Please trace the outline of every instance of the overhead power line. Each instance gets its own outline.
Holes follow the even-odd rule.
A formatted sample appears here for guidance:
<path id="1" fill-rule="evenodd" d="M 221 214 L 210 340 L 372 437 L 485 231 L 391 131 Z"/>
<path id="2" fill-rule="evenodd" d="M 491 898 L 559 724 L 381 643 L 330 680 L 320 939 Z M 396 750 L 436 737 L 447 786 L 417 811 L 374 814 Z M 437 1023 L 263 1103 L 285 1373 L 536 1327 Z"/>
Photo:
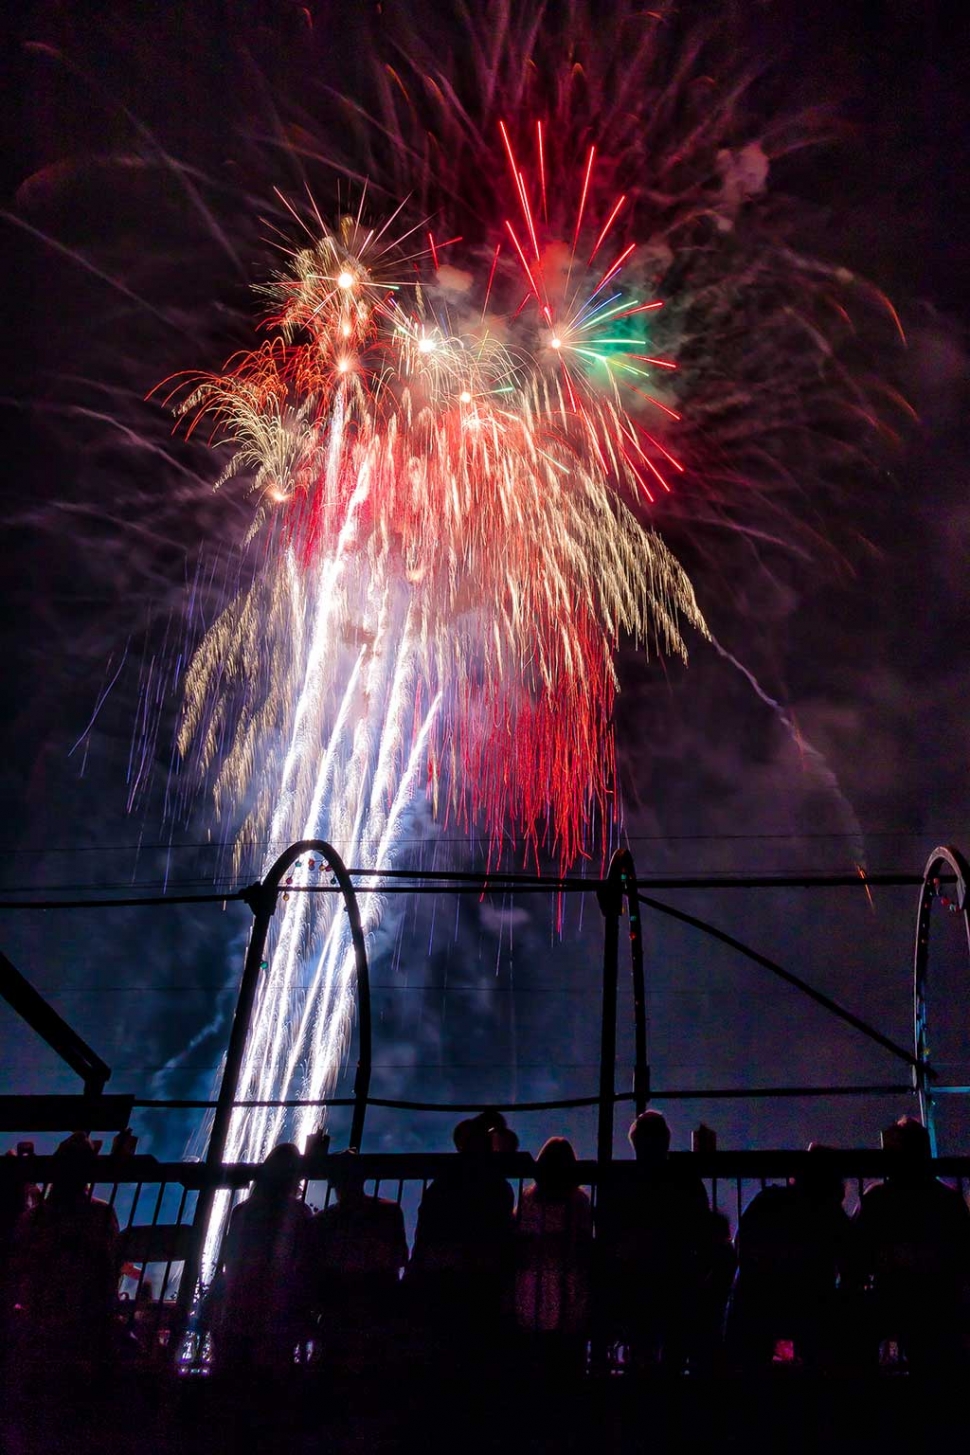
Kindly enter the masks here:
<path id="1" fill-rule="evenodd" d="M 921 829 L 888 829 L 856 832 L 834 831 L 780 831 L 712 834 L 624 834 L 624 840 L 631 843 L 645 843 L 795 841 L 849 841 L 883 839 L 927 839 L 926 831 Z M 276 840 L 242 841 L 226 844 L 210 840 L 173 843 L 167 841 L 88 845 L 45 845 L 41 847 L 0 846 L 0 856 L 41 856 L 54 853 L 65 854 L 175 852 L 187 851 L 234 852 L 239 849 L 264 849 L 275 847 Z M 423 837 L 399 839 L 400 844 L 437 844 L 479 846 L 482 840 L 473 836 Z M 952 832 L 953 836 L 967 835 L 967 828 L 956 826 Z M 514 846 L 525 841 L 509 839 L 507 844 Z"/>

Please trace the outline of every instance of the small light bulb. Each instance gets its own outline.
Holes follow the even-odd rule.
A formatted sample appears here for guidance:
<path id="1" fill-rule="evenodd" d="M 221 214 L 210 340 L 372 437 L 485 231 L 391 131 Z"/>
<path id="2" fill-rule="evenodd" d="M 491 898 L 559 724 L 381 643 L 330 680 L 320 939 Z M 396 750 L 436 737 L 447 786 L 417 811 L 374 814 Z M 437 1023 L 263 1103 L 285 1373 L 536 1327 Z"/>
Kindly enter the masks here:
<path id="1" fill-rule="evenodd" d="M 338 286 L 345 290 L 352 288 L 355 280 L 353 274 L 348 271 L 344 270 L 339 275 L 337 279 Z"/>

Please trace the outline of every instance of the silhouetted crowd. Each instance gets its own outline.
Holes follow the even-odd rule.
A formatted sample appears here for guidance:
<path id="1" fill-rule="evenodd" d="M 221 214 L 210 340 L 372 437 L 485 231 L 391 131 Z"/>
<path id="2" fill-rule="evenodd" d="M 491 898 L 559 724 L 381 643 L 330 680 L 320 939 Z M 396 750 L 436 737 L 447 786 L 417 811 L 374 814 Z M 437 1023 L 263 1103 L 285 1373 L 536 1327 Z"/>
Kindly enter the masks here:
<path id="1" fill-rule="evenodd" d="M 829 1149 L 814 1146 L 795 1179 L 760 1190 L 741 1215 L 736 1237 L 687 1159 L 670 1159 L 670 1130 L 660 1113 L 646 1110 L 629 1129 L 636 1161 L 606 1169 L 594 1208 L 582 1187 L 573 1147 L 561 1136 L 545 1142 L 517 1202 L 503 1170 L 519 1142 L 499 1112 L 486 1112 L 459 1123 L 454 1132 L 456 1155 L 423 1192 L 410 1251 L 400 1204 L 366 1192 L 361 1166 L 353 1152 L 328 1159 L 332 1201 L 316 1214 L 302 1198 L 303 1160 L 294 1145 L 278 1145 L 263 1165 L 251 1192 L 232 1212 L 215 1275 L 201 1307 L 206 1342 L 216 1374 L 266 1377 L 301 1363 L 337 1375 L 361 1376 L 419 1360 L 443 1378 L 462 1369 L 497 1370 L 509 1358 L 556 1377 L 580 1376 L 589 1368 L 670 1375 L 760 1371 L 783 1363 L 822 1373 L 874 1370 L 885 1364 L 915 1372 L 950 1373 L 967 1366 L 970 1351 L 970 1212 L 961 1193 L 934 1178 L 926 1129 L 906 1117 L 883 1134 L 887 1176 L 866 1190 L 853 1219 L 844 1211 L 845 1188 Z M 114 1210 L 90 1195 L 96 1153 L 80 1132 L 61 1145 L 47 1196 L 25 1190 L 19 1206 L 3 1206 L 1 1275 L 4 1334 L 15 1357 L 40 1367 L 97 1366 L 111 1360 L 118 1322 L 119 1234 Z"/>

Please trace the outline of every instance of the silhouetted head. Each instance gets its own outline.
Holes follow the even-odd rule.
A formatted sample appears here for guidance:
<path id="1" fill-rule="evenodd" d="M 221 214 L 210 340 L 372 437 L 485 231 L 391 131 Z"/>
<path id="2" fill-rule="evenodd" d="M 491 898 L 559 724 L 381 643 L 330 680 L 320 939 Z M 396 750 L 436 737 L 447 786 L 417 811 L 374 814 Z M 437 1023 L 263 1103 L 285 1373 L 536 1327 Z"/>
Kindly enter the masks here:
<path id="1" fill-rule="evenodd" d="M 833 1149 L 823 1144 L 812 1142 L 808 1149 L 809 1155 L 803 1167 L 793 1179 L 793 1184 L 803 1196 L 818 1204 L 829 1203 L 841 1207 L 845 1192 L 844 1181 L 833 1165 Z"/>
<path id="2" fill-rule="evenodd" d="M 361 1197 L 364 1187 L 364 1179 L 355 1149 L 348 1149 L 331 1159 L 329 1172 L 330 1184 L 333 1188 L 339 1203 L 350 1203 Z"/>
<path id="3" fill-rule="evenodd" d="M 537 1188 L 541 1194 L 552 1196 L 563 1196 L 578 1185 L 577 1159 L 571 1143 L 565 1137 L 555 1136 L 547 1140 L 536 1157 L 535 1170 L 535 1180 Z"/>
<path id="4" fill-rule="evenodd" d="M 908 1116 L 904 1116 L 882 1132 L 881 1139 L 883 1150 L 891 1155 L 891 1176 L 898 1180 L 923 1177 L 928 1171 L 931 1158 L 931 1145 L 928 1131 L 919 1121 Z"/>
<path id="5" fill-rule="evenodd" d="M 491 1134 L 496 1130 L 501 1131 L 506 1129 L 505 1117 L 499 1112 L 489 1108 L 472 1118 L 466 1119 L 458 1123 L 453 1132 L 453 1141 L 460 1154 L 471 1156 L 484 1156 L 492 1151 Z"/>
<path id="6" fill-rule="evenodd" d="M 283 1143 L 276 1146 L 269 1154 L 261 1166 L 255 1187 L 264 1195 L 270 1197 L 283 1197 L 292 1192 L 300 1176 L 302 1160 L 298 1147 L 291 1143 Z"/>
<path id="7" fill-rule="evenodd" d="M 453 1130 L 453 1140 L 456 1150 L 461 1153 L 471 1150 L 471 1144 L 474 1138 L 475 1130 L 475 1125 L 472 1119 L 466 1118 L 459 1122 Z"/>
<path id="8" fill-rule="evenodd" d="M 670 1146 L 670 1129 L 662 1113 L 651 1109 L 643 1112 L 638 1116 L 629 1129 L 629 1140 L 638 1162 L 651 1163 L 660 1163 L 666 1160 Z"/>
<path id="9" fill-rule="evenodd" d="M 56 1170 L 52 1173 L 51 1198 L 56 1201 L 68 1200 L 82 1196 L 95 1176 L 94 1170 L 97 1159 L 97 1152 L 88 1135 L 82 1131 L 76 1131 L 58 1145 L 53 1155 Z"/>

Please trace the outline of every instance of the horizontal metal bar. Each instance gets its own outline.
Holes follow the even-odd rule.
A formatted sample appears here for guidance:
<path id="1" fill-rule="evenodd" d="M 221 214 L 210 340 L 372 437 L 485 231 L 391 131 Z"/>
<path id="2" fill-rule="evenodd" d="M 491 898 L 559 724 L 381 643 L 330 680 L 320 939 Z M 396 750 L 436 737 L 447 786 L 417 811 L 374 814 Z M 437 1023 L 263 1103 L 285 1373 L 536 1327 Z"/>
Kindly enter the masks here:
<path id="1" fill-rule="evenodd" d="M 184 1261 L 190 1252 L 193 1229 L 192 1222 L 171 1224 L 152 1223 L 131 1225 L 123 1229 L 120 1235 L 121 1255 L 123 1260 L 135 1263 Z"/>
<path id="2" fill-rule="evenodd" d="M 922 885 L 922 876 L 909 873 L 877 873 L 863 877 L 857 874 L 723 877 L 715 876 L 662 876 L 637 878 L 638 889 L 752 889 L 905 887 Z M 419 881 L 441 883 L 433 892 L 474 893 L 503 892 L 594 892 L 604 886 L 602 879 L 545 879 L 541 876 L 495 875 L 441 871 L 405 871 L 352 869 L 348 871 L 353 876 L 390 878 L 399 875 Z M 150 907 L 190 904 L 244 902 L 250 886 L 240 889 L 216 893 L 102 898 L 0 900 L 0 911 Z M 358 893 L 419 893 L 416 885 L 359 886 Z M 334 885 L 281 886 L 279 893 L 336 893 Z M 940 876 L 940 882 L 952 883 L 952 876 Z"/>
<path id="3" fill-rule="evenodd" d="M 699 1090 L 651 1091 L 649 1100 L 718 1099 L 807 1098 L 832 1096 L 913 1095 L 913 1087 L 911 1083 L 897 1084 L 876 1084 L 848 1086 L 801 1086 Z"/>
<path id="4" fill-rule="evenodd" d="M 913 1089 L 909 1083 L 881 1083 L 850 1086 L 812 1086 L 745 1088 L 700 1088 L 651 1090 L 650 1100 L 686 1100 L 881 1095 L 911 1094 Z M 491 1110 L 519 1112 L 564 1109 L 599 1105 L 599 1095 L 530 1102 L 421 1102 L 368 1096 L 366 1104 L 387 1109 L 452 1112 Z M 234 1109 L 284 1108 L 354 1106 L 356 1098 L 338 1098 L 249 1100 L 234 1102 Z M 139 1109 L 211 1109 L 216 1105 L 215 1101 L 196 1099 L 136 1099 L 133 1104 Z M 614 1103 L 633 1101 L 634 1093 L 615 1093 Z"/>
<path id="5" fill-rule="evenodd" d="M 68 1132 L 79 1129 L 105 1131 L 120 1131 L 130 1124 L 132 1109 L 135 1103 L 133 1096 L 117 1094 L 93 1097 L 78 1095 L 0 1095 L 0 1131 Z"/>
<path id="6" fill-rule="evenodd" d="M 163 895 L 120 898 L 94 899 L 90 898 L 65 900 L 0 900 L 0 911 L 41 909 L 46 910 L 106 909 L 111 908 L 156 907 L 175 905 L 211 903 L 216 904 L 243 900 L 240 891 L 217 894 Z"/>
<path id="7" fill-rule="evenodd" d="M 202 1162 L 158 1163 L 153 1157 L 139 1156 L 129 1158 L 99 1157 L 92 1181 L 97 1186 L 175 1184 L 194 1190 L 204 1186 L 245 1187 L 258 1173 L 260 1163 L 227 1163 L 213 1172 Z M 792 1176 L 805 1167 L 814 1167 L 817 1154 L 798 1149 L 745 1149 L 702 1154 L 675 1151 L 669 1155 L 673 1166 L 689 1167 L 705 1178 L 767 1178 Z M 366 1180 L 380 1177 L 389 1181 L 430 1180 L 456 1165 L 455 1152 L 366 1153 L 356 1154 L 354 1164 Z M 845 1177 L 880 1178 L 895 1165 L 892 1154 L 873 1148 L 831 1149 L 826 1155 L 832 1170 Z M 0 1186 L 21 1182 L 44 1183 L 57 1175 L 58 1163 L 52 1156 L 0 1158 Z M 301 1175 L 305 1181 L 327 1181 L 345 1164 L 344 1154 L 334 1152 L 304 1160 Z M 535 1161 L 528 1152 L 494 1157 L 494 1170 L 505 1178 L 533 1177 Z M 943 1156 L 928 1164 L 937 1176 L 970 1178 L 970 1156 Z M 580 1160 L 577 1165 L 580 1183 L 597 1183 L 600 1168 L 595 1160 Z M 635 1176 L 636 1163 L 630 1159 L 611 1163 L 604 1169 L 610 1177 Z"/>

